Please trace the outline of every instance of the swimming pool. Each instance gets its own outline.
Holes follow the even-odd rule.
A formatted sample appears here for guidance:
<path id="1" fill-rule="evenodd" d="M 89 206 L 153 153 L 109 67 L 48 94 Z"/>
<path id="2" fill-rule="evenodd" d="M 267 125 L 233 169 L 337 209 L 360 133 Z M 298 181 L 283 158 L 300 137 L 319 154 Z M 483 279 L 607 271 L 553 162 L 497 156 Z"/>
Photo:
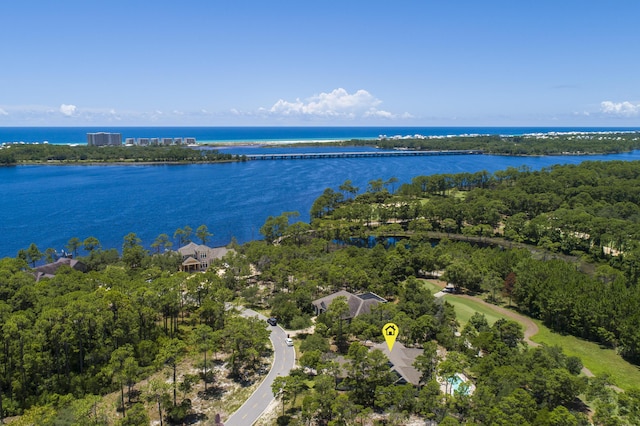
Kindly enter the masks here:
<path id="1" fill-rule="evenodd" d="M 472 393 L 472 389 L 473 385 L 468 382 L 465 377 L 463 378 L 461 374 L 456 374 L 455 376 L 447 380 L 451 386 L 451 394 L 460 393 L 464 395 L 469 395 Z"/>

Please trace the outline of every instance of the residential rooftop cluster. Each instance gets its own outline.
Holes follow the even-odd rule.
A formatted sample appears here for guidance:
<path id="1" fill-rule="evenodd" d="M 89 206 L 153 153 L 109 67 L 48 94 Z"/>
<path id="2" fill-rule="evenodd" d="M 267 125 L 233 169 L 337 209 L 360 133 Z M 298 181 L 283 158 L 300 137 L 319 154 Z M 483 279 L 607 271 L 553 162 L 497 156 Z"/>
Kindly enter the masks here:
<path id="1" fill-rule="evenodd" d="M 628 134 L 637 133 L 637 131 L 616 131 L 583 131 L 549 132 L 527 133 L 520 135 L 516 135 L 502 134 L 501 137 L 507 137 L 522 136 L 527 138 L 546 139 L 562 137 L 566 137 L 571 140 L 574 136 L 580 139 L 592 139 L 599 136 L 599 140 L 622 140 L 619 134 Z M 423 135 L 419 134 L 409 135 L 395 135 L 389 136 L 385 134 L 378 135 L 378 140 L 398 140 L 429 139 L 443 139 L 473 137 L 488 136 L 494 136 L 489 133 L 485 134 L 477 133 L 465 133 L 463 134 L 433 135 Z"/>
<path id="2" fill-rule="evenodd" d="M 525 138 L 544 139 L 558 139 L 561 137 L 568 140 L 617 140 L 619 141 L 625 139 L 619 135 L 622 134 L 638 133 L 636 132 L 596 132 L 598 133 L 590 132 L 568 132 L 564 133 L 556 132 L 552 132 L 548 133 L 539 133 L 527 134 L 521 135 Z M 638 137 L 634 137 L 631 141 L 635 141 L 639 139 Z"/>
<path id="3" fill-rule="evenodd" d="M 40 143 L 41 142 L 32 142 L 16 141 L 14 142 L 2 142 L 0 145 L 0 149 L 5 148 L 9 148 L 13 145 L 30 145 L 28 144 L 39 145 Z M 41 143 L 44 144 L 45 145 L 49 144 L 48 140 Z"/>

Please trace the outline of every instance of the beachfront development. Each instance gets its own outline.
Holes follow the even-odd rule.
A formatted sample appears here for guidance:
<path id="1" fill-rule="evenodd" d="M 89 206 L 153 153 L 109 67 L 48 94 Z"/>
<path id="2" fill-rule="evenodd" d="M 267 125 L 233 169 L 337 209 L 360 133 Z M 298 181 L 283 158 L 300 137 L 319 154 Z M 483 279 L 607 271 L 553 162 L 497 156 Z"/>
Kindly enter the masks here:
<path id="1" fill-rule="evenodd" d="M 192 145 L 196 144 L 196 138 L 190 137 L 141 137 L 137 138 L 125 138 L 125 146 L 157 146 L 162 145 L 166 146 L 175 145 Z M 87 146 L 122 146 L 122 133 L 95 132 L 97 133 L 87 133 Z"/>

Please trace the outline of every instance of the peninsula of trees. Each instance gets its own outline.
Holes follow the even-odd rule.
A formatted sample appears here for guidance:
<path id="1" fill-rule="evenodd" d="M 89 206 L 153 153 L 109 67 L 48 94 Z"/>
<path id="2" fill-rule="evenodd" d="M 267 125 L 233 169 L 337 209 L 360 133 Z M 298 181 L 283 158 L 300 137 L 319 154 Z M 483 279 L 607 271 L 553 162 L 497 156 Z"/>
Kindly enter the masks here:
<path id="1" fill-rule="evenodd" d="M 0 165 L 33 164 L 66 164 L 99 163 L 192 163 L 241 161 L 242 157 L 229 154 L 225 154 L 213 149 L 195 149 L 185 146 L 107 146 L 101 147 L 81 145 L 74 146 L 68 145 L 44 144 L 13 144 L 0 148 Z"/>
<path id="2" fill-rule="evenodd" d="M 535 134 L 516 136 L 482 135 L 466 136 L 431 137 L 403 137 L 381 138 L 373 140 L 352 140 L 340 142 L 329 142 L 321 144 L 334 144 L 340 146 L 373 146 L 386 149 L 403 149 L 436 151 L 459 150 L 480 150 L 486 154 L 507 155 L 549 155 L 592 154 L 608 154 L 624 152 L 640 149 L 640 132 L 611 132 L 607 133 L 569 133 Z"/>

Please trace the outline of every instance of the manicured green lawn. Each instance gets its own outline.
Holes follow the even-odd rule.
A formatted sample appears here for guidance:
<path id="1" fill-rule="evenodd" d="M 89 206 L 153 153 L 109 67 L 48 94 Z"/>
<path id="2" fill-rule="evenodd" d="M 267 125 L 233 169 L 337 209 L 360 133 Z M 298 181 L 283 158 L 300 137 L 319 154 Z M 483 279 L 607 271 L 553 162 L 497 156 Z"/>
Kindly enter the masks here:
<path id="1" fill-rule="evenodd" d="M 442 288 L 436 284 L 429 280 L 423 279 L 419 280 L 422 282 L 425 288 L 429 290 L 432 294 L 434 294 L 442 290 Z"/>
<path id="2" fill-rule="evenodd" d="M 445 295 L 444 297 L 446 301 L 453 305 L 456 312 L 456 316 L 462 328 L 476 311 L 484 314 L 489 324 L 492 325 L 498 318 L 507 318 L 483 304 L 467 299 L 452 297 Z M 434 294 L 442 290 L 442 287 L 429 280 L 421 280 L 425 288 L 426 288 Z"/>
<path id="3" fill-rule="evenodd" d="M 552 346 L 556 345 L 561 347 L 564 353 L 569 356 L 578 356 L 582 361 L 583 365 L 595 375 L 608 373 L 615 385 L 623 389 L 640 388 L 640 368 L 627 362 L 612 349 L 605 349 L 595 343 L 586 341 L 570 335 L 562 335 L 553 332 L 539 321 L 535 320 L 540 332 L 531 338 L 535 342 Z M 457 298 L 446 295 L 445 299 L 454 306 L 459 323 L 463 327 L 475 312 L 483 313 L 490 325 L 503 316 L 489 307 L 472 300 Z"/>
<path id="4" fill-rule="evenodd" d="M 595 343 L 586 341 L 570 335 L 561 335 L 552 331 L 536 320 L 539 327 L 539 333 L 532 337 L 532 340 L 538 343 L 543 343 L 551 346 L 554 345 L 560 346 L 565 354 L 572 356 L 578 356 L 589 370 L 596 375 L 606 373 L 610 375 L 614 383 L 619 387 L 625 390 L 632 388 L 640 388 L 640 369 L 624 360 L 612 349 L 606 349 L 601 347 Z"/>
<path id="5" fill-rule="evenodd" d="M 458 321 L 462 327 L 466 324 L 474 313 L 477 312 L 484 314 L 489 324 L 491 325 L 500 318 L 508 318 L 493 310 L 489 307 L 485 305 L 472 300 L 453 297 L 446 295 L 444 297 L 447 302 L 454 306 L 454 307 Z"/>
<path id="6" fill-rule="evenodd" d="M 625 390 L 632 388 L 640 388 L 640 368 L 627 362 L 618 355 L 615 350 L 602 348 L 598 344 L 586 341 L 570 335 L 562 335 L 553 332 L 539 321 L 534 320 L 539 328 L 539 332 L 531 340 L 551 346 L 555 345 L 560 346 L 565 354 L 571 356 L 578 356 L 586 367 L 594 374 L 609 374 L 613 382 L 619 387 Z M 464 326 L 476 311 L 484 314 L 489 324 L 493 324 L 497 319 L 505 317 L 488 306 L 471 300 L 444 295 L 445 300 L 454 307 L 460 326 Z M 439 292 L 442 288 L 428 280 L 422 280 L 425 287 L 433 293 Z"/>

